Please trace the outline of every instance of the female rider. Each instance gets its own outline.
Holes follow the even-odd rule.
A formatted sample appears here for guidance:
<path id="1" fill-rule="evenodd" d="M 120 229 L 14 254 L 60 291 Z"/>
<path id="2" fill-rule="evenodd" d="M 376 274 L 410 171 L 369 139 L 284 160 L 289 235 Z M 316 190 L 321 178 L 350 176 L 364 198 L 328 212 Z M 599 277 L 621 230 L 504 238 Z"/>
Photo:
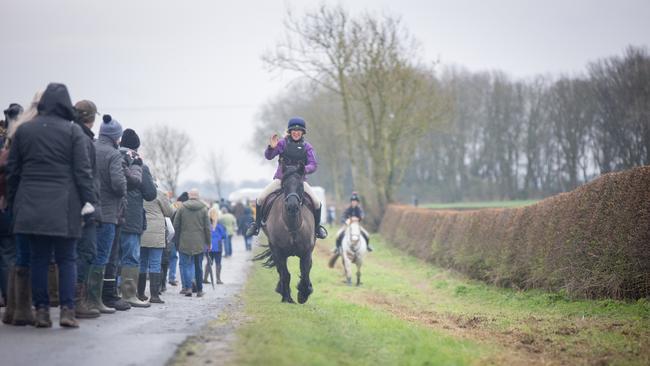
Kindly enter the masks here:
<path id="1" fill-rule="evenodd" d="M 307 175 L 314 173 L 317 168 L 317 163 L 315 153 L 311 144 L 304 140 L 304 136 L 306 133 L 306 123 L 302 118 L 294 117 L 289 120 L 287 129 L 288 135 L 281 140 L 276 133 L 270 138 L 270 142 L 265 151 L 265 156 L 267 160 L 271 160 L 279 155 L 278 167 L 272 181 L 261 193 L 256 200 L 256 220 L 247 228 L 246 236 L 258 235 L 263 215 L 261 206 L 269 194 L 281 188 L 281 181 L 283 173 L 283 164 L 289 162 L 298 162 L 304 164 L 305 180 Z M 316 238 L 322 239 L 326 238 L 327 234 L 326 230 L 320 225 L 321 211 L 321 201 L 313 191 L 308 183 L 304 180 L 304 192 L 309 195 L 314 204 L 315 232 Z"/>

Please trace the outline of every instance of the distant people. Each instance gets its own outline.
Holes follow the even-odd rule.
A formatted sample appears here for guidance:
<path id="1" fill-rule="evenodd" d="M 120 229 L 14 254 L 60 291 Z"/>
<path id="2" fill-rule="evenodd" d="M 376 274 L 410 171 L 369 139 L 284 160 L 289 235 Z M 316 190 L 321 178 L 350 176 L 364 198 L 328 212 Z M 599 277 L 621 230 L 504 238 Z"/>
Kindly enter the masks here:
<path id="1" fill-rule="evenodd" d="M 246 228 L 254 222 L 253 209 L 248 205 L 246 205 L 243 212 L 241 222 L 238 226 L 241 227 Z M 246 235 L 245 230 L 239 230 L 243 232 L 246 251 L 252 251 L 252 236 Z"/>
<path id="2" fill-rule="evenodd" d="M 237 224 L 235 216 L 230 213 L 229 212 L 227 207 L 221 207 L 221 214 L 219 217 L 219 222 L 225 227 L 227 234 L 226 241 L 225 239 L 224 257 L 228 257 L 232 256 L 232 237 L 236 234 L 237 230 Z"/>
<path id="3" fill-rule="evenodd" d="M 350 204 L 348 208 L 347 207 L 343 214 L 342 221 L 345 224 L 350 218 L 354 217 L 358 218 L 360 222 L 364 219 L 365 214 L 359 202 L 359 197 L 357 193 L 353 192 L 350 199 Z M 337 232 L 336 239 L 336 251 L 340 253 L 341 246 L 345 231 L 345 225 Z M 361 226 L 361 233 L 365 239 L 367 244 L 367 248 L 370 253 L 372 250 L 369 241 L 369 235 L 365 229 Z"/>
<path id="4" fill-rule="evenodd" d="M 100 316 L 100 311 L 88 303 L 87 293 L 90 269 L 95 259 L 97 250 L 97 221 L 101 221 L 101 205 L 97 204 L 93 214 L 85 215 L 84 220 L 82 234 L 76 245 L 77 257 L 77 272 L 75 302 L 75 316 L 78 318 L 95 318 Z M 97 112 L 97 106 L 91 101 L 87 100 L 83 100 L 76 103 L 74 107 L 77 113 L 77 117 L 75 121 L 81 128 L 84 133 L 87 137 L 85 146 L 91 165 L 96 202 L 100 202 L 99 196 L 100 184 L 96 161 L 96 154 L 94 142 L 94 134 L 92 130 Z M 93 288 L 94 291 L 98 291 L 104 277 L 99 277 L 97 280 L 98 285 Z"/>
<path id="5" fill-rule="evenodd" d="M 219 223 L 219 212 L 218 207 L 213 207 L 209 209 L 211 239 L 211 244 L 208 251 L 209 258 L 206 262 L 204 274 L 203 283 L 209 283 L 208 280 L 209 275 L 212 270 L 210 263 L 211 262 L 215 265 L 216 284 L 223 284 L 221 277 L 221 264 L 222 254 L 227 233 L 223 225 Z"/>
<path id="6" fill-rule="evenodd" d="M 125 219 L 120 232 L 120 273 L 121 281 L 120 286 L 123 299 L 134 307 L 149 307 L 150 303 L 139 299 L 136 292 L 144 289 L 146 282 L 146 274 L 141 274 L 140 267 L 141 236 L 145 228 L 145 219 L 143 202 L 156 200 L 157 191 L 148 167 L 142 160 L 137 151 L 140 146 L 140 138 L 133 129 L 125 129 L 120 144 L 121 153 L 132 159 L 134 165 L 142 166 L 142 179 L 140 185 L 127 190 L 127 203 L 125 211 Z"/>
<path id="7" fill-rule="evenodd" d="M 192 276 L 194 278 L 197 289 L 197 297 L 203 297 L 202 276 L 202 266 L 203 254 L 211 242 L 210 220 L 208 213 L 208 208 L 204 203 L 199 200 L 199 191 L 193 188 L 189 193 L 189 199 L 180 206 L 175 214 L 173 226 L 176 233 L 178 233 L 178 252 L 179 250 L 182 287 L 181 294 L 190 297 L 192 296 Z M 194 276 L 191 275 L 193 266 L 194 270 Z"/>
<path id="8" fill-rule="evenodd" d="M 278 166 L 271 183 L 265 187 L 256 200 L 256 211 L 258 214 L 255 221 L 247 230 L 246 235 L 251 236 L 258 235 L 262 222 L 261 207 L 268 195 L 277 190 L 281 189 L 281 182 L 283 174 L 283 166 L 287 165 L 300 165 L 304 167 L 305 176 L 304 187 L 304 192 L 310 196 L 314 205 L 313 213 L 315 221 L 315 234 L 316 238 L 323 239 L 327 237 L 327 231 L 320 225 L 321 215 L 321 201 L 306 181 L 306 176 L 315 172 L 317 168 L 316 156 L 312 145 L 305 140 L 304 136 L 307 132 L 306 127 L 306 122 L 301 118 L 295 117 L 288 120 L 287 135 L 282 139 L 276 134 L 272 135 L 264 154 L 267 160 L 271 160 L 279 155 Z"/>
<path id="9" fill-rule="evenodd" d="M 0 149 L 4 146 L 10 126 L 16 121 L 23 112 L 23 108 L 20 104 L 16 103 L 11 103 L 8 108 L 3 111 L 5 119 L 0 122 Z"/>
<path id="10" fill-rule="evenodd" d="M 331 226 L 333 225 L 336 220 L 336 210 L 334 206 L 329 206 L 327 212 L 327 224 Z"/>
<path id="11" fill-rule="evenodd" d="M 163 254 L 166 244 L 165 217 L 171 218 L 173 211 L 171 204 L 163 191 L 158 190 L 156 199 L 152 201 L 144 201 L 144 207 L 146 214 L 146 229 L 142 234 L 141 238 L 140 259 L 140 273 L 138 279 L 138 298 L 142 301 L 148 300 L 152 303 L 165 303 L 160 297 L 161 287 L 165 280 L 162 276 L 162 268 L 161 263 Z M 147 277 L 147 273 L 149 277 L 150 289 L 150 299 L 147 298 L 144 293 Z"/>
<path id="12" fill-rule="evenodd" d="M 244 218 L 244 210 L 245 208 L 242 202 L 238 202 L 233 206 L 232 210 L 232 214 L 235 216 L 237 224 L 237 230 L 236 235 L 243 235 L 244 233 L 242 229 L 242 228 L 246 228 L 248 226 L 244 226 L 242 221 Z"/>
<path id="13" fill-rule="evenodd" d="M 176 234 L 172 240 L 170 247 L 169 262 L 169 268 L 168 283 L 173 286 L 177 286 L 176 273 L 178 266 L 178 234 Z M 174 212 L 174 216 L 183 203 L 189 199 L 188 192 L 182 192 L 177 198 L 177 199 L 173 204 Z M 172 217 L 172 223 L 174 217 Z"/>
<path id="14" fill-rule="evenodd" d="M 35 327 L 51 327 L 48 290 L 48 266 L 53 254 L 59 269 L 60 326 L 65 327 L 79 327 L 74 311 L 75 305 L 74 299 L 76 278 L 75 247 L 76 241 L 81 237 L 83 216 L 93 213 L 96 205 L 91 166 L 86 147 L 87 138 L 79 126 L 72 123 L 75 114 L 67 88 L 62 84 L 51 83 L 47 87 L 38 106 L 38 116 L 18 127 L 13 140 L 7 165 L 8 203 L 13 209 L 13 232 L 28 242 L 31 250 L 32 288 L 33 302 L 36 308 Z"/>

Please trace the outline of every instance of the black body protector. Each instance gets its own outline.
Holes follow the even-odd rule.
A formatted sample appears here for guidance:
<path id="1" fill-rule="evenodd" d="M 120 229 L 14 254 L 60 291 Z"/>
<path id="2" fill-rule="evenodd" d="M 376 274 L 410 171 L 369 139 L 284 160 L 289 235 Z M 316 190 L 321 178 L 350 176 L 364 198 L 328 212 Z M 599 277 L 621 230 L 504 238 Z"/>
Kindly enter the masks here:
<path id="1" fill-rule="evenodd" d="M 290 138 L 286 138 L 286 143 L 284 151 L 281 153 L 280 158 L 281 163 L 285 166 L 289 165 L 298 165 L 302 164 L 303 166 L 307 165 L 307 153 L 304 142 L 302 139 L 297 142 Z"/>

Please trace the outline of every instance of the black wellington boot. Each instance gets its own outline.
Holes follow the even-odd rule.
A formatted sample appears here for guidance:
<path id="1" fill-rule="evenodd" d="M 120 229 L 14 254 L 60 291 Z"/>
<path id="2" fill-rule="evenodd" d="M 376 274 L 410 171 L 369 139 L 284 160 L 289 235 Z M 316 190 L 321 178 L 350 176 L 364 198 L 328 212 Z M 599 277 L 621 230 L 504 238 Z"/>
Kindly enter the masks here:
<path id="1" fill-rule="evenodd" d="M 138 277 L 137 290 L 137 298 L 142 301 L 146 301 L 149 299 L 145 294 L 147 275 L 146 273 L 139 273 Z"/>
<path id="2" fill-rule="evenodd" d="M 165 302 L 159 297 L 160 291 L 160 286 L 162 282 L 162 278 L 161 273 L 149 273 L 150 283 L 150 294 L 151 296 L 150 303 L 157 303 L 162 304 Z"/>
<path id="3" fill-rule="evenodd" d="M 13 324 L 14 315 L 16 300 L 16 292 L 15 288 L 16 276 L 16 268 L 13 266 L 11 266 L 8 273 L 7 293 L 7 297 L 5 300 L 6 306 L 5 311 L 3 315 L 2 322 L 9 325 Z"/>

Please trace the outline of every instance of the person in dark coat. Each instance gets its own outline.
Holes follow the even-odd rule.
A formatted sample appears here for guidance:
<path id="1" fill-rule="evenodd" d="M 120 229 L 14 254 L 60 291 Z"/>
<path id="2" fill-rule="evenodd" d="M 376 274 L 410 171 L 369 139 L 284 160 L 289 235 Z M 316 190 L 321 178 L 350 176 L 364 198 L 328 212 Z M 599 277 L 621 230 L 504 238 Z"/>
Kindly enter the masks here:
<path id="1" fill-rule="evenodd" d="M 157 190 L 148 166 L 142 164 L 142 160 L 137 153 L 140 143 L 139 137 L 133 129 L 125 129 L 120 145 L 120 151 L 133 159 L 135 165 L 142 165 L 142 179 L 141 184 L 133 189 L 128 190 L 124 224 L 121 228 L 120 239 L 121 289 L 124 300 L 134 307 L 149 307 L 150 303 L 138 299 L 136 283 L 143 288 L 146 283 L 146 275 L 140 276 L 139 265 L 141 237 L 145 227 L 145 211 L 143 205 L 144 200 L 149 201 L 155 200 L 157 196 Z"/>
<path id="2" fill-rule="evenodd" d="M 359 202 L 360 200 L 358 194 L 355 192 L 353 192 L 350 199 L 350 205 L 344 212 L 342 218 L 342 223 L 347 223 L 347 220 L 353 217 L 359 218 L 359 221 L 363 220 L 365 214 Z M 336 253 L 340 252 L 340 250 L 345 231 L 346 226 L 344 226 L 336 233 Z M 372 250 L 369 240 L 369 235 L 367 231 L 361 226 L 361 233 L 366 241 L 367 249 L 370 253 Z"/>
<path id="3" fill-rule="evenodd" d="M 116 304 L 119 300 L 112 299 L 112 303 L 107 303 L 104 299 L 106 294 L 115 292 L 115 270 L 109 271 L 107 266 L 116 232 L 119 215 L 127 189 L 127 182 L 122 157 L 118 150 L 118 146 L 123 132 L 121 124 L 111 116 L 107 114 L 103 116 L 99 131 L 99 136 L 95 144 L 97 174 L 100 184 L 99 198 L 101 215 L 98 219 L 96 247 L 96 255 L 89 270 L 88 285 L 88 299 L 89 305 L 105 314 L 115 313 L 113 307 L 125 310 L 129 308 L 128 304 Z"/>
<path id="4" fill-rule="evenodd" d="M 75 300 L 75 314 L 77 318 L 95 318 L 100 316 L 100 310 L 88 304 L 86 295 L 90 268 L 96 256 L 97 226 L 96 221 L 101 218 L 100 205 L 96 205 L 94 213 L 84 217 L 82 236 L 78 241 L 76 246 L 77 252 L 77 276 Z M 77 115 L 75 122 L 79 125 L 86 136 L 86 148 L 91 164 L 94 185 L 95 201 L 99 202 L 100 181 L 97 170 L 95 149 L 94 142 L 94 134 L 92 130 L 97 112 L 97 106 L 91 101 L 85 99 L 74 104 Z"/>
<path id="5" fill-rule="evenodd" d="M 75 115 L 67 88 L 62 84 L 50 83 L 46 89 L 38 106 L 38 116 L 20 126 L 16 132 L 10 152 L 7 166 L 8 188 L 8 201 L 13 213 L 13 233 L 24 238 L 30 243 L 32 275 L 32 292 L 36 313 L 35 326 L 40 327 L 51 327 L 47 281 L 48 267 L 53 252 L 59 268 L 59 295 L 61 307 L 60 325 L 66 327 L 78 327 L 74 312 L 74 289 L 76 280 L 75 249 L 76 240 L 81 237 L 82 214 L 93 214 L 96 203 L 91 167 L 86 146 L 87 138 L 79 126 L 71 122 Z"/>

